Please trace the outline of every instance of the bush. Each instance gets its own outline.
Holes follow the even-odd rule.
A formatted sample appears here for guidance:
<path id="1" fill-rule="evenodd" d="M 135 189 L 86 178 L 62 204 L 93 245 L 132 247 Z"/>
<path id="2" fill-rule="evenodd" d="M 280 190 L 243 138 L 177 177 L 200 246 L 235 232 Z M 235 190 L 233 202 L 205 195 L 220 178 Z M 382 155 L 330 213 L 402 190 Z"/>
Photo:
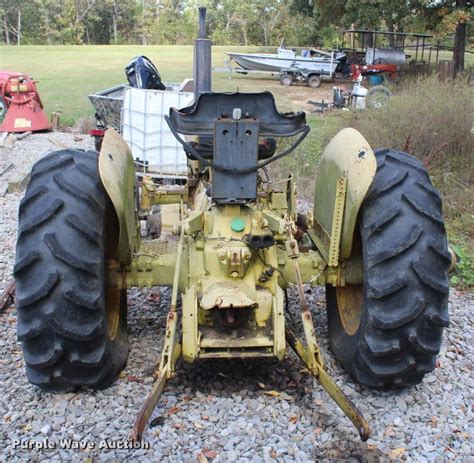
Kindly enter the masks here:
<path id="1" fill-rule="evenodd" d="M 358 129 L 367 139 L 372 147 L 384 147 L 393 148 L 408 152 L 421 160 L 429 170 L 433 183 L 442 192 L 444 207 L 444 214 L 450 242 L 461 244 L 469 255 L 474 255 L 474 216 L 471 211 L 474 200 L 473 169 L 474 137 L 474 89 L 463 81 L 440 83 L 435 75 L 412 80 L 395 92 L 388 105 L 382 109 L 353 113 L 345 125 Z"/>
<path id="2" fill-rule="evenodd" d="M 373 147 L 389 147 L 408 152 L 421 159 L 428 169 L 461 173 L 461 179 L 470 183 L 473 179 L 473 167 L 474 135 L 473 131 L 474 113 L 474 89 L 462 82 L 440 83 L 435 75 L 413 80 L 397 92 L 384 109 L 354 113 L 348 124 L 361 132 Z"/>

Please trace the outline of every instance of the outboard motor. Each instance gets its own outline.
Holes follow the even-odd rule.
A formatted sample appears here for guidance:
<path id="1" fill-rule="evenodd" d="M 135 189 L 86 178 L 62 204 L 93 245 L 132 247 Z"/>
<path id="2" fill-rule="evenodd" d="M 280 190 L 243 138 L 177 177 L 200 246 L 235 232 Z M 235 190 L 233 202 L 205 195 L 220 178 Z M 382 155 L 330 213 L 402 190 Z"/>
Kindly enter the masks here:
<path id="1" fill-rule="evenodd" d="M 146 56 L 137 56 L 128 63 L 125 68 L 125 72 L 129 83 L 132 87 L 145 89 L 160 90 L 165 90 L 166 86 L 162 82 L 161 77 L 157 69 L 151 61 Z"/>

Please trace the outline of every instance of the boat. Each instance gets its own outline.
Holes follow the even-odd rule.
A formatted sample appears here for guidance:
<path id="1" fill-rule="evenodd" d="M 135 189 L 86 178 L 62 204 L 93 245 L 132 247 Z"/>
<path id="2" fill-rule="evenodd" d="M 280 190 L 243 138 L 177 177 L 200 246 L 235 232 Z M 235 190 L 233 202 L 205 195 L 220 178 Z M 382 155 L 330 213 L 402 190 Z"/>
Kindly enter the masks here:
<path id="1" fill-rule="evenodd" d="M 276 53 L 235 53 L 227 52 L 226 54 L 244 70 L 252 71 L 279 72 L 284 69 L 298 68 L 324 75 L 331 75 L 335 72 L 337 67 L 346 56 L 344 52 L 330 52 L 330 53 L 315 49 L 303 49 L 300 56 L 297 56 L 296 50 L 287 48 L 282 43 Z"/>

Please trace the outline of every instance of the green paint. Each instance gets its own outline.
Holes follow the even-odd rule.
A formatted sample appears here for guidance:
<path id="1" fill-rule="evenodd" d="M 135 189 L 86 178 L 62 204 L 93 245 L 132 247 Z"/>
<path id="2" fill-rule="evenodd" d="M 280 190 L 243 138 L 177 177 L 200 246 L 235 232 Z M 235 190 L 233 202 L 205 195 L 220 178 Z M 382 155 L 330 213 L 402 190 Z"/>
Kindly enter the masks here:
<path id="1" fill-rule="evenodd" d="M 234 217 L 231 222 L 231 229 L 236 232 L 242 232 L 245 228 L 245 224 L 246 226 L 245 220 L 239 217 Z"/>

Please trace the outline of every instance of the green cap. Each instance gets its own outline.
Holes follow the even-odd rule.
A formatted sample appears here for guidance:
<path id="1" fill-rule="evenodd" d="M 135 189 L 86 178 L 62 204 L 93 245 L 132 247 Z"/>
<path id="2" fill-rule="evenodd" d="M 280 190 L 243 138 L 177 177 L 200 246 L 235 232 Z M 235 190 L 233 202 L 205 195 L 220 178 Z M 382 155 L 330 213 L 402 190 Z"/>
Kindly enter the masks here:
<path id="1" fill-rule="evenodd" d="M 231 229 L 236 232 L 240 232 L 244 230 L 246 225 L 245 220 L 242 218 L 238 217 L 234 217 L 231 222 Z"/>

